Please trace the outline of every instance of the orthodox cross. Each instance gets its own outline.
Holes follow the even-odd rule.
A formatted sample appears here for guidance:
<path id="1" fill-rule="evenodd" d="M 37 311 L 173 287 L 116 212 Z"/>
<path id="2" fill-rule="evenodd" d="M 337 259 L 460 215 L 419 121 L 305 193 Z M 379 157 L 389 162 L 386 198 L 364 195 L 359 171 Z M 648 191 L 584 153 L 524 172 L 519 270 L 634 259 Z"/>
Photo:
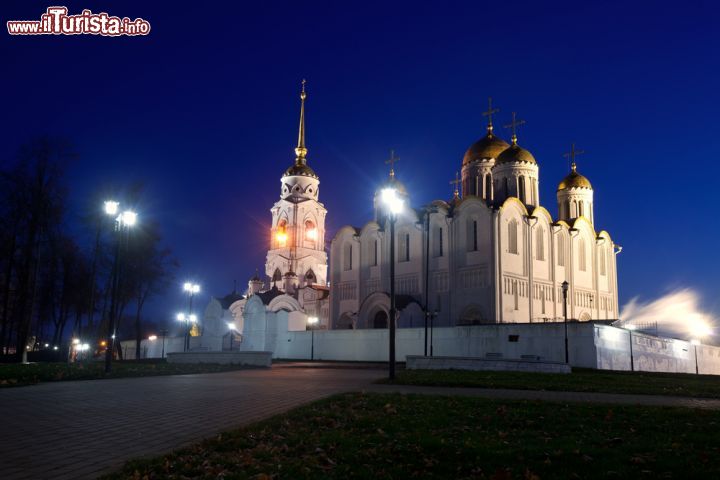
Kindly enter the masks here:
<path id="1" fill-rule="evenodd" d="M 525 120 L 517 120 L 516 116 L 516 112 L 512 112 L 512 121 L 510 124 L 503 126 L 506 128 L 511 128 L 512 134 L 512 142 L 514 145 L 517 144 L 517 127 L 526 124 Z"/>
<path id="2" fill-rule="evenodd" d="M 489 133 L 491 133 L 493 129 L 492 117 L 493 113 L 498 113 L 500 110 L 496 108 L 494 110 L 492 107 L 492 97 L 488 97 L 488 110 L 483 112 L 482 113 L 483 116 L 487 116 L 488 118 L 488 122 L 487 129 Z"/>
<path id="3" fill-rule="evenodd" d="M 386 163 L 384 164 L 389 164 L 390 166 L 390 178 L 393 179 L 395 175 L 394 170 L 394 164 L 399 161 L 399 157 L 396 157 L 394 150 L 391 150 L 390 158 L 384 162 Z"/>
<path id="4" fill-rule="evenodd" d="M 586 152 L 583 150 L 576 150 L 575 145 L 575 143 L 571 143 L 571 151 L 563 154 L 564 157 L 569 159 L 571 163 L 571 170 L 574 171 L 576 170 L 576 166 L 575 157 L 578 155 L 584 154 Z"/>
<path id="5" fill-rule="evenodd" d="M 459 198 L 459 190 L 458 185 L 462 182 L 459 178 L 459 173 L 457 172 L 456 171 L 455 180 L 448 182 L 452 185 L 454 185 L 454 196 L 455 198 Z"/>

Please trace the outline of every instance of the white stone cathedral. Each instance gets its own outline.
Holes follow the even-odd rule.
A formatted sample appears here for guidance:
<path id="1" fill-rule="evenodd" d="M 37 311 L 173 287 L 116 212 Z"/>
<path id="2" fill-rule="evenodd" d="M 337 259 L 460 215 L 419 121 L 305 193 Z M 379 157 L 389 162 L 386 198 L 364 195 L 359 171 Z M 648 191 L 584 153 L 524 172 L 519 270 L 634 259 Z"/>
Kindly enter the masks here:
<path id="1" fill-rule="evenodd" d="M 381 190 L 393 186 L 407 205 L 396 221 L 396 275 L 397 327 L 418 327 L 424 325 L 426 312 L 434 312 L 434 326 L 557 321 L 563 319 L 563 282 L 568 281 L 567 304 L 569 319 L 583 321 L 618 318 L 616 260 L 619 249 L 606 231 L 596 231 L 593 207 L 593 189 L 589 181 L 577 171 L 574 145 L 570 154 L 571 172 L 558 184 L 557 193 L 559 216 L 556 220 L 539 202 L 539 166 L 533 155 L 517 143 L 516 127 L 522 123 L 513 119 L 511 144 L 494 134 L 490 107 L 487 134 L 469 147 L 462 161 L 462 181 L 456 181 L 455 195 L 450 201 L 436 200 L 420 208 L 411 208 L 409 195 L 391 167 L 390 178 L 379 188 L 375 198 L 375 218 L 361 228 L 346 226 L 338 231 L 330 245 L 330 308 L 331 328 L 387 328 L 390 308 L 389 239 L 388 217 L 379 199 Z M 456 187 L 462 184 L 462 196 Z"/>

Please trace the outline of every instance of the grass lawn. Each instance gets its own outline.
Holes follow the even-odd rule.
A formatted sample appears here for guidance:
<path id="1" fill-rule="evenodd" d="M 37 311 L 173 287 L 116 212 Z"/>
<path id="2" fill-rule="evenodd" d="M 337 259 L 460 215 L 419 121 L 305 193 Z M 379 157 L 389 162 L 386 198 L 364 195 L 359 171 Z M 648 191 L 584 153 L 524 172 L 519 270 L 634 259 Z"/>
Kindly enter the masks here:
<path id="1" fill-rule="evenodd" d="M 225 433 L 197 445 L 158 458 L 128 462 L 120 472 L 104 478 L 111 479 L 208 479 L 395 478 L 429 478 L 448 479 L 471 478 L 507 479 L 570 478 L 720 478 L 720 412 L 689 409 L 585 404 L 564 404 L 528 401 L 503 401 L 474 398 L 387 394 L 344 394 L 320 401 L 241 429 Z"/>
<path id="2" fill-rule="evenodd" d="M 645 372 L 623 372 L 582 369 L 573 369 L 572 374 L 557 374 L 522 372 L 441 370 L 403 370 L 398 372 L 394 383 L 399 384 L 440 386 L 543 390 L 666 395 L 711 398 L 720 398 L 720 376 Z"/>
<path id="3" fill-rule="evenodd" d="M 220 372 L 245 368 L 237 365 L 202 364 L 170 364 L 164 361 L 113 361 L 112 372 L 108 376 L 104 372 L 104 362 L 75 363 L 71 364 L 62 363 L 0 364 L 0 388 L 35 384 L 42 382 L 72 380 L 85 380 L 111 378 L 134 377 Z"/>

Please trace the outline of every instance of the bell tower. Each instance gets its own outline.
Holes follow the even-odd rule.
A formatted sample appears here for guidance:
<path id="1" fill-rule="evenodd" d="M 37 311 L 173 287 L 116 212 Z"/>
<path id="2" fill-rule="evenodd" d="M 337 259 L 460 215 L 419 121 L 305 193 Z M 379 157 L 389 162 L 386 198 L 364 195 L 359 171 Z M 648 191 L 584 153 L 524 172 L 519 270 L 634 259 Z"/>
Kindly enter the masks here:
<path id="1" fill-rule="evenodd" d="M 270 243 L 265 266 L 266 275 L 271 278 L 271 286 L 275 286 L 281 290 L 287 290 L 288 278 L 295 278 L 294 286 L 304 286 L 317 284 L 325 286 L 327 281 L 327 255 L 325 251 L 325 218 L 327 211 L 323 204 L 319 202 L 319 177 L 307 163 L 307 149 L 305 143 L 305 101 L 307 97 L 304 79 L 300 96 L 301 102 L 298 141 L 295 151 L 296 158 L 293 164 L 286 170 L 281 178 L 281 187 L 280 198 L 271 208 L 272 220 Z"/>

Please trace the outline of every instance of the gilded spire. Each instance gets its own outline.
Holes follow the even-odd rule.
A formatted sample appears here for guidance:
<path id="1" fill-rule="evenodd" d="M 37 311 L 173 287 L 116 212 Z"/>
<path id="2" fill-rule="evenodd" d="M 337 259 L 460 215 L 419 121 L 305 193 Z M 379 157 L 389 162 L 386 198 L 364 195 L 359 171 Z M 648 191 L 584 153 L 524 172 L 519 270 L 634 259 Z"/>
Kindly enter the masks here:
<path id="1" fill-rule="evenodd" d="M 483 116 L 487 116 L 488 118 L 487 131 L 490 136 L 493 132 L 493 128 L 492 117 L 493 113 L 498 113 L 500 110 L 496 108 L 494 110 L 492 107 L 492 97 L 488 97 L 488 110 L 482 113 Z"/>
<path id="2" fill-rule="evenodd" d="M 571 143 L 571 150 L 563 155 L 565 158 L 569 158 L 571 163 L 571 170 L 572 172 L 576 172 L 576 165 L 575 158 L 578 154 L 579 155 L 586 153 L 582 150 L 576 150 L 575 145 L 575 143 Z"/>
<path id="3" fill-rule="evenodd" d="M 516 112 L 512 112 L 512 122 L 504 127 L 507 128 L 511 128 L 512 134 L 511 141 L 512 139 L 512 145 L 517 145 L 517 127 L 527 123 L 523 120 L 516 120 Z"/>
<path id="4" fill-rule="evenodd" d="M 399 157 L 396 156 L 394 150 L 391 150 L 389 159 L 385 161 L 385 163 L 390 165 L 390 180 L 394 180 L 395 176 L 394 168 L 394 164 L 399 161 Z"/>
<path id="5" fill-rule="evenodd" d="M 306 162 L 307 149 L 305 145 L 305 123 L 304 108 L 306 96 L 305 85 L 307 80 L 303 79 L 302 82 L 302 87 L 300 95 L 301 102 L 300 119 L 298 137 L 298 143 L 295 149 L 296 157 L 296 163 L 301 164 L 305 164 Z"/>
<path id="6" fill-rule="evenodd" d="M 454 185 L 454 198 L 457 199 L 460 197 L 459 193 L 459 183 L 460 185 L 461 181 L 459 178 L 459 173 L 457 172 L 456 171 L 455 180 L 451 181 L 450 182 L 451 185 Z"/>

